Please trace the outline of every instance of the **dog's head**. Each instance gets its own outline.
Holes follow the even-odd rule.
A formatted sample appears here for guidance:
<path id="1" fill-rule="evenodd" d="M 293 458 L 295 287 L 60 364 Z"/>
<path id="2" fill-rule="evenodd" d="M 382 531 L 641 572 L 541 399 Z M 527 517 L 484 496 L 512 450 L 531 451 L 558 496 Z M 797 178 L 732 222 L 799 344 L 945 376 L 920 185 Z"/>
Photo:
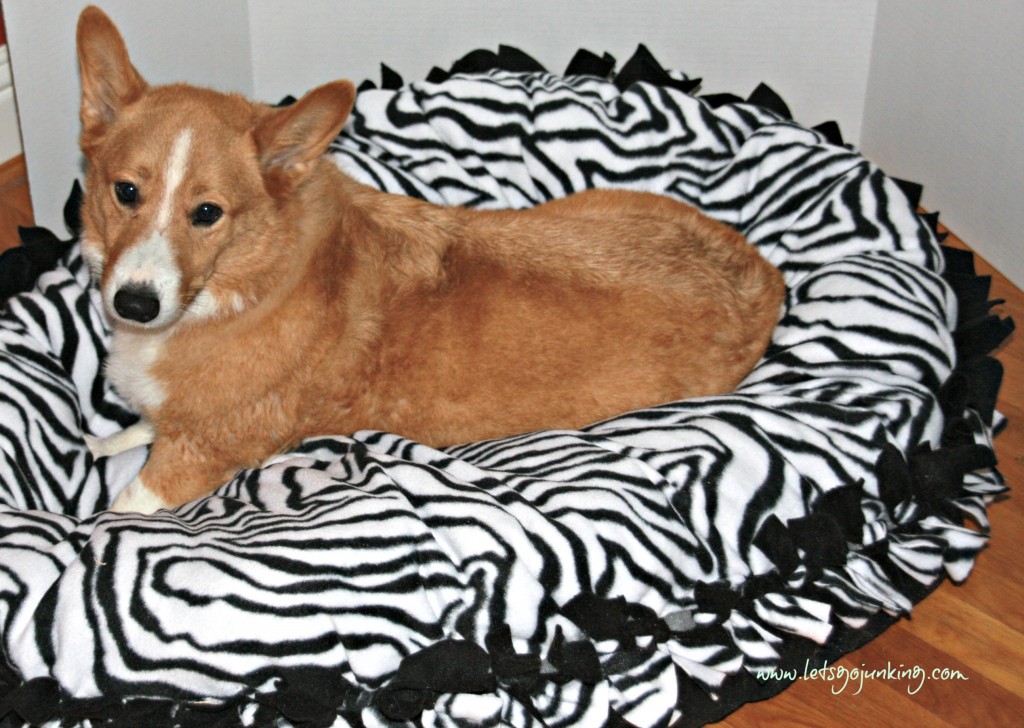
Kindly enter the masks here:
<path id="1" fill-rule="evenodd" d="M 158 330 L 185 318 L 202 317 L 247 305 L 231 287 L 259 252 L 253 249 L 277 230 L 285 201 L 303 183 L 347 118 L 356 94 L 351 82 L 339 81 L 316 88 L 293 105 L 280 109 L 253 103 L 239 96 L 186 85 L 149 86 L 130 62 L 124 40 L 110 19 L 96 7 L 88 7 L 79 18 L 77 38 L 82 87 L 80 144 L 89 164 L 83 210 L 83 254 L 99 282 L 106 308 L 113 323 Z"/>

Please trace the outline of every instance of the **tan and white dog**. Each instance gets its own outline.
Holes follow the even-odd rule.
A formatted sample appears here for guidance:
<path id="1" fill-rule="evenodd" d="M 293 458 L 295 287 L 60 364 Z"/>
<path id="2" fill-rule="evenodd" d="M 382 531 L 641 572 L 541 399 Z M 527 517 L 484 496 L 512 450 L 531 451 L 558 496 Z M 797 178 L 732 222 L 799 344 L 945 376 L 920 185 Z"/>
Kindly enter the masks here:
<path id="1" fill-rule="evenodd" d="M 207 495 L 241 468 L 252 466 L 308 437 L 378 428 L 438 446 L 540 429 L 575 428 L 637 407 L 732 390 L 765 351 L 785 294 L 781 277 L 738 232 L 677 201 L 647 193 L 602 190 L 585 192 L 523 211 L 480 211 L 442 207 L 372 189 L 345 176 L 323 153 L 353 108 L 355 89 L 347 80 L 325 84 L 287 108 L 274 108 L 187 84 L 150 87 L 133 67 L 119 32 L 103 12 L 91 6 L 80 15 L 77 38 L 82 82 L 81 145 L 88 162 L 82 244 L 114 331 L 106 372 L 115 389 L 144 415 L 140 424 L 108 439 L 90 441 L 97 458 L 152 441 L 149 457 L 138 478 L 115 499 L 114 510 L 149 512 Z"/>

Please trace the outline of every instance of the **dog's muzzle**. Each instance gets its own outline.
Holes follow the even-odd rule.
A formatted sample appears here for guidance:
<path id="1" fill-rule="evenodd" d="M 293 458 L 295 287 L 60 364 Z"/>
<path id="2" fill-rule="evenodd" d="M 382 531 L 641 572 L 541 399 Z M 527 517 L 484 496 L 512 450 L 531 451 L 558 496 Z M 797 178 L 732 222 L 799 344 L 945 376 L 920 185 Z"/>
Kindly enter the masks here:
<path id="1" fill-rule="evenodd" d="M 160 301 L 156 291 L 151 285 L 134 283 L 123 286 L 114 294 L 113 307 L 116 313 L 125 320 L 145 324 L 154 320 L 160 314 Z"/>

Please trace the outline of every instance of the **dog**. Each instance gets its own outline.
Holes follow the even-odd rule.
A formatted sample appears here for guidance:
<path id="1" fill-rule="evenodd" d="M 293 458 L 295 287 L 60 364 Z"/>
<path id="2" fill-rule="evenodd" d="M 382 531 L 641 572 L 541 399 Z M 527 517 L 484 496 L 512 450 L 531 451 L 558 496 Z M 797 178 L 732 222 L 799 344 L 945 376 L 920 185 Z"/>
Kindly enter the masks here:
<path id="1" fill-rule="evenodd" d="M 206 496 L 241 469 L 254 466 L 312 436 L 382 429 L 437 447 L 545 429 L 575 429 L 637 408 L 733 390 L 766 351 L 785 294 L 782 277 L 739 232 L 674 199 L 643 192 L 591 190 L 519 211 L 484 211 L 439 206 L 370 188 L 347 176 L 323 154 L 354 106 L 355 88 L 349 81 L 328 82 L 281 109 L 184 83 L 150 87 L 131 63 L 122 34 L 101 10 L 88 6 L 79 17 L 77 40 L 82 89 L 80 142 L 87 164 L 81 245 L 113 329 L 105 375 L 120 395 L 143 415 L 139 424 L 107 439 L 89 439 L 96 458 L 151 443 L 150 456 L 136 479 L 115 498 L 112 510 L 148 513 Z"/>

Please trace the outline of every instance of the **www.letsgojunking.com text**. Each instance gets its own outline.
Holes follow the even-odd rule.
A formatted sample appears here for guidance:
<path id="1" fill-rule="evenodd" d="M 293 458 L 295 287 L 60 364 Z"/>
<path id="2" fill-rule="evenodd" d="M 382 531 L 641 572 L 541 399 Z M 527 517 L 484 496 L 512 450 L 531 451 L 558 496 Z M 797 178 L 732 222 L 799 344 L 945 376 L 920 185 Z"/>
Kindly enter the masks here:
<path id="1" fill-rule="evenodd" d="M 766 670 L 757 672 L 757 679 L 763 682 L 772 681 L 782 681 L 791 682 L 799 679 L 807 681 L 820 681 L 832 684 L 830 689 L 835 696 L 850 690 L 852 695 L 859 695 L 867 681 L 907 682 L 907 694 L 916 695 L 927 681 L 969 681 L 968 677 L 958 670 L 949 668 L 936 668 L 928 670 L 919 666 L 906 666 L 902 663 L 894 667 L 890 661 L 884 668 L 850 667 L 839 665 L 829 665 L 827 661 L 819 668 L 813 668 L 809 660 L 805 662 L 802 674 L 799 668 Z"/>

